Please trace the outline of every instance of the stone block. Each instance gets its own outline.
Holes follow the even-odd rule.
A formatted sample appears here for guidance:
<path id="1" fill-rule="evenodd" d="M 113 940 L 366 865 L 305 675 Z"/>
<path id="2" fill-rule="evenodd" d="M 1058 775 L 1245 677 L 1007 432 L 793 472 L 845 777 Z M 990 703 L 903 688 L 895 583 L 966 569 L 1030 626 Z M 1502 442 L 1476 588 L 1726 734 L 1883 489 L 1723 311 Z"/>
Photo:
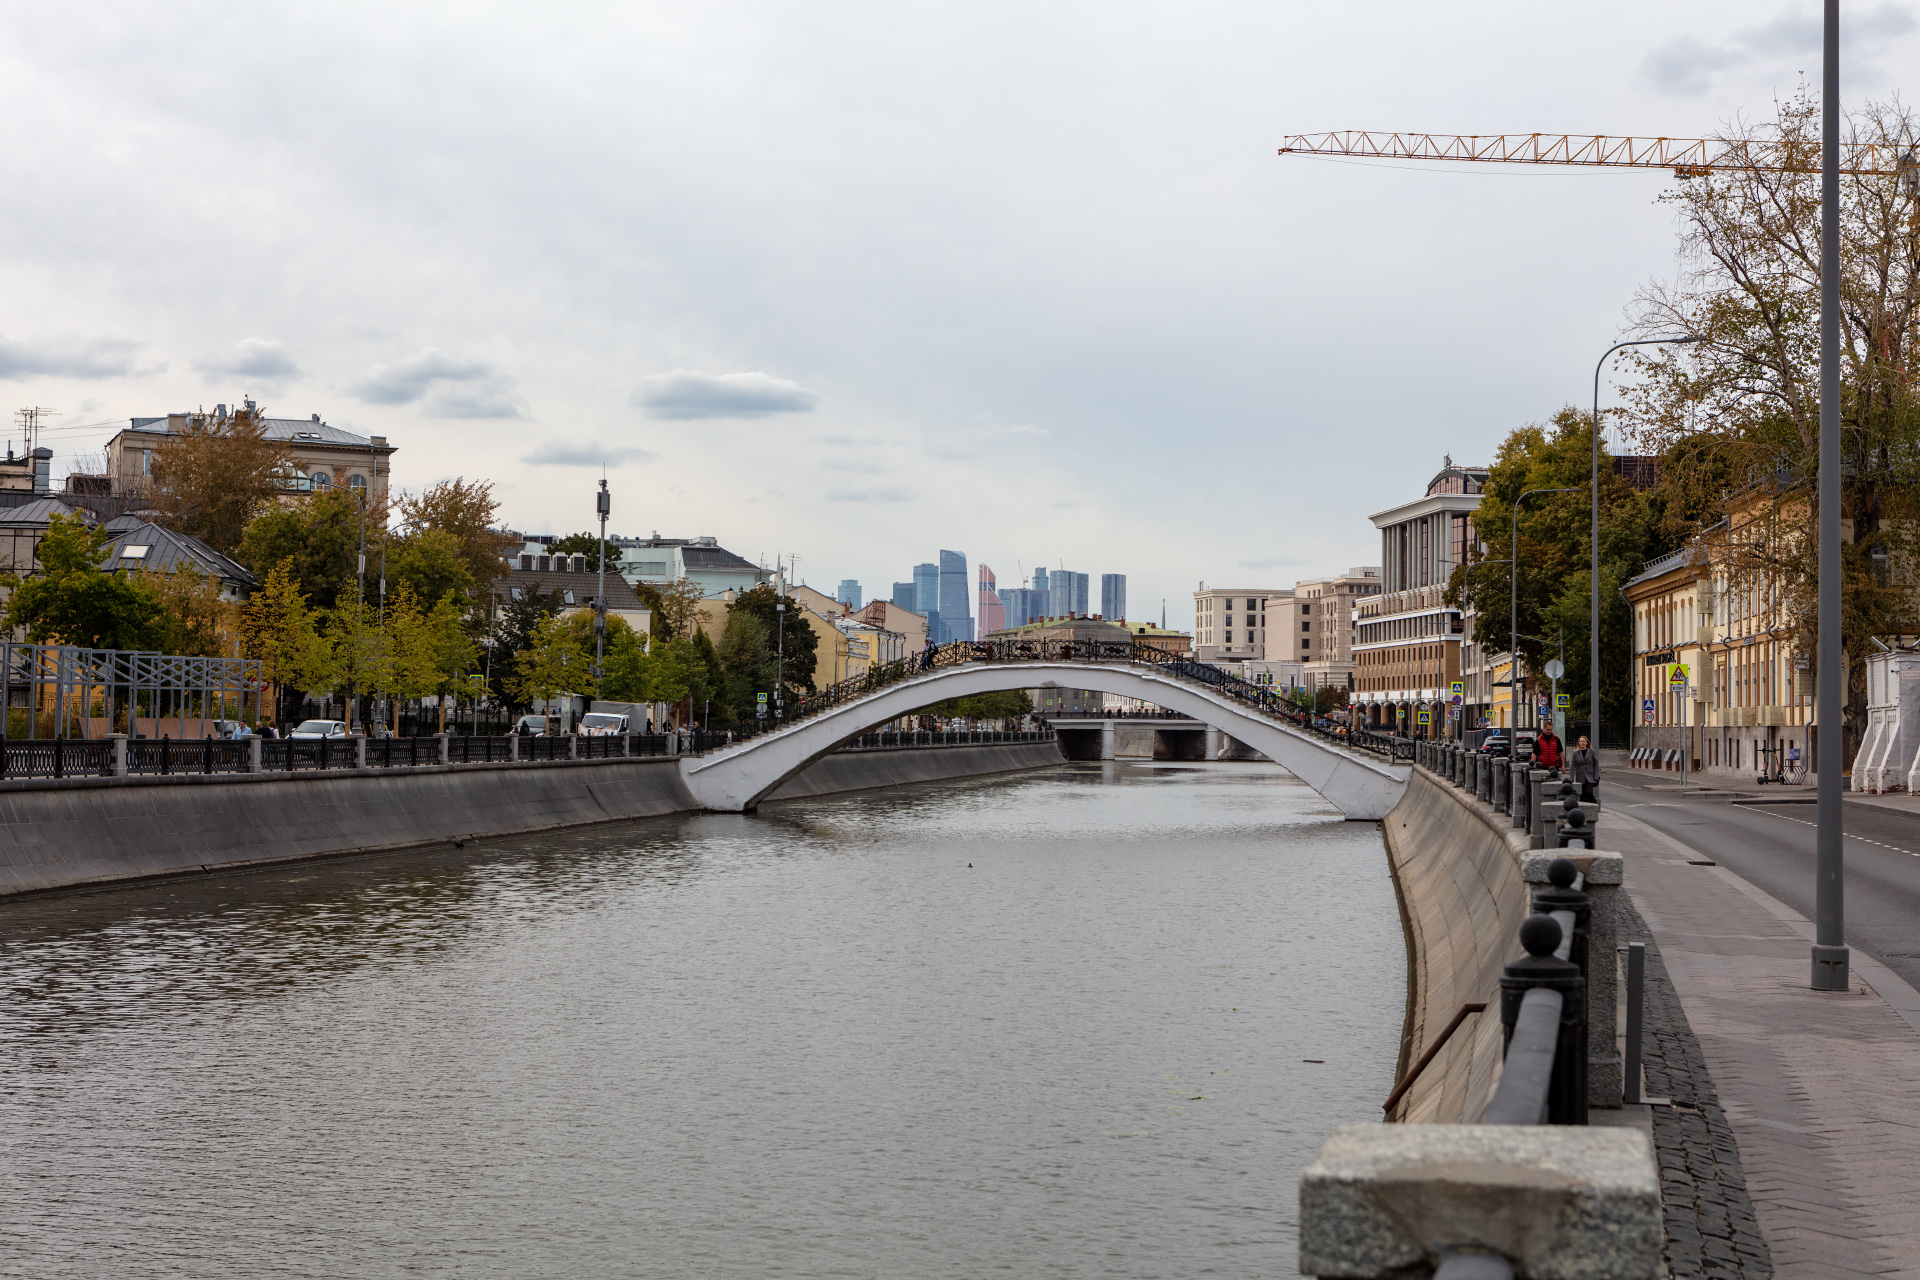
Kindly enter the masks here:
<path id="1" fill-rule="evenodd" d="M 1554 1126 L 1349 1125 L 1336 1129 L 1300 1177 L 1299 1270 L 1304 1276 L 1361 1280 L 1415 1273 L 1436 1263 L 1442 1249 L 1489 1250 L 1513 1261 L 1519 1280 L 1650 1280 L 1661 1273 L 1662 1199 L 1650 1141 L 1639 1129 Z"/>

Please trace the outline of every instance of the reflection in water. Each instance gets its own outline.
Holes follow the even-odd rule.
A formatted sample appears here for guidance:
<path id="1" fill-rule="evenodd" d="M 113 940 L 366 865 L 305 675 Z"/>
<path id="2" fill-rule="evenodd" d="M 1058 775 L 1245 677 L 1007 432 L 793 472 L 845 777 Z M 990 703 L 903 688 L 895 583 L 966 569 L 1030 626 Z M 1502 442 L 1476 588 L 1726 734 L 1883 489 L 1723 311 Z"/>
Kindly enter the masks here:
<path id="1" fill-rule="evenodd" d="M 0 1273 L 42 1276 L 664 1276 L 1293 1275 L 1294 1178 L 1332 1123 L 1375 1119 L 1391 1079 L 1404 996 L 1404 953 L 1377 827 L 1343 822 L 1310 792 L 1270 765 L 1104 765 L 768 806 L 759 816 L 691 815 L 444 850 L 0 906 L 0 1083 Z"/>

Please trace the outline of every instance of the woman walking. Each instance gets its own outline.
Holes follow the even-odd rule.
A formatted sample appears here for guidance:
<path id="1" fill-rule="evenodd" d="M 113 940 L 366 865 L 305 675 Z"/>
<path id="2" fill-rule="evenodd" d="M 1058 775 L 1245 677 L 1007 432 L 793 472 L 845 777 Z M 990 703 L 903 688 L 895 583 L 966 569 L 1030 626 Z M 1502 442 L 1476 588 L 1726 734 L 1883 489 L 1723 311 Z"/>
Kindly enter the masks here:
<path id="1" fill-rule="evenodd" d="M 1569 763 L 1571 778 L 1581 787 L 1580 798 L 1583 803 L 1592 802 L 1597 803 L 1595 789 L 1599 780 L 1598 753 L 1590 747 L 1588 735 L 1580 735 L 1575 750 L 1570 754 Z"/>

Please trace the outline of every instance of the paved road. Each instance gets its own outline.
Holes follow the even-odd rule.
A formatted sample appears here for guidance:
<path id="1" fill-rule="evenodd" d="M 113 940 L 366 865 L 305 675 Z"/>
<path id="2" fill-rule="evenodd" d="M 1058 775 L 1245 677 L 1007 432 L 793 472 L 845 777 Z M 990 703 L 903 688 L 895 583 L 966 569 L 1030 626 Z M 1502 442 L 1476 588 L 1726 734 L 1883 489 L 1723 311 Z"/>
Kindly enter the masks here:
<path id="1" fill-rule="evenodd" d="M 1603 808 L 1616 806 L 1726 867 L 1808 917 L 1814 918 L 1814 805 L 1734 805 L 1726 796 L 1696 797 L 1679 790 L 1674 782 L 1611 769 L 1602 792 Z M 1846 937 L 1849 944 L 1879 958 L 1908 982 L 1920 988 L 1920 817 L 1852 802 L 1846 806 Z"/>

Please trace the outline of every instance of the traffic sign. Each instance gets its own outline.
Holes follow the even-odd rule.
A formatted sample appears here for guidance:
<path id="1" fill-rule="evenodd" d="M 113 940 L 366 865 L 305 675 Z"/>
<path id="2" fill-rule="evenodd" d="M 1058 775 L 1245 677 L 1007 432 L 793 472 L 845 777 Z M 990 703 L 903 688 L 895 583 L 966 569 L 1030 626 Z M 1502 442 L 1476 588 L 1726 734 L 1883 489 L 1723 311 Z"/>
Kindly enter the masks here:
<path id="1" fill-rule="evenodd" d="M 1642 706 L 1642 716 L 1644 724 L 1652 724 L 1655 719 L 1655 703 L 1652 698 L 1643 699 Z"/>
<path id="2" fill-rule="evenodd" d="M 1676 663 L 1669 670 L 1668 681 L 1671 688 L 1677 690 L 1685 687 L 1688 682 L 1689 673 L 1687 663 Z"/>
<path id="3" fill-rule="evenodd" d="M 1564 693 L 1555 695 L 1555 705 L 1557 710 L 1566 710 L 1570 708 L 1570 695 Z"/>
<path id="4" fill-rule="evenodd" d="M 1544 668 L 1545 675 L 1551 680 L 1557 680 L 1565 674 L 1564 664 L 1557 658 L 1547 661 Z"/>
<path id="5" fill-rule="evenodd" d="M 1464 682 L 1460 681 L 1451 682 L 1451 693 L 1456 701 L 1460 700 L 1464 692 Z"/>
<path id="6" fill-rule="evenodd" d="M 1424 707 L 1419 710 L 1417 718 L 1417 722 L 1422 725 L 1431 724 L 1430 711 Z"/>

